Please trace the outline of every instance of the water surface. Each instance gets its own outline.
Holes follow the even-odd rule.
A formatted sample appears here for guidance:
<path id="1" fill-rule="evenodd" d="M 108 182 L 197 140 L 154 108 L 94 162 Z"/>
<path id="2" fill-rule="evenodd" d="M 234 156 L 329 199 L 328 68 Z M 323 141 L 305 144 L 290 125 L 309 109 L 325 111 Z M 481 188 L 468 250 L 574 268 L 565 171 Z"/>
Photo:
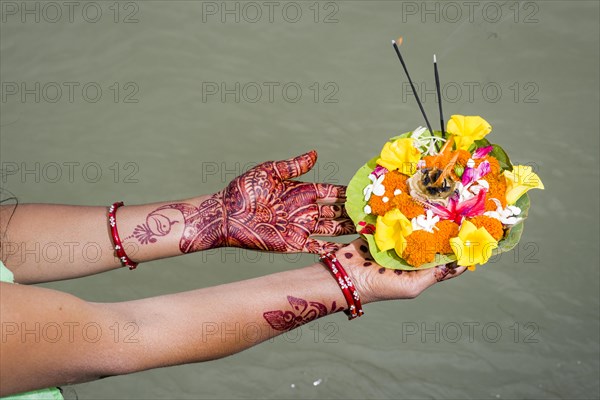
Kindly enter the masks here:
<path id="1" fill-rule="evenodd" d="M 599 348 L 598 200 L 599 4 L 593 1 L 477 2 L 472 12 L 460 2 L 395 2 L 389 1 L 279 2 L 271 17 L 264 3 L 175 1 L 95 2 L 84 11 L 85 1 L 75 9 L 72 23 L 64 13 L 61 18 L 37 1 L 40 19 L 3 12 L 0 30 L 1 117 L 1 161 L 40 172 L 5 176 L 1 185 L 24 202 L 106 205 L 120 199 L 129 204 L 184 198 L 217 190 L 236 174 L 263 160 L 286 158 L 315 147 L 319 153 L 319 166 L 305 179 L 343 183 L 392 136 L 423 124 L 389 41 L 403 34 L 403 51 L 432 121 L 437 121 L 431 58 L 437 53 L 444 88 L 446 113 L 482 115 L 493 125 L 492 140 L 502 144 L 516 163 L 534 163 L 547 188 L 531 194 L 533 204 L 519 250 L 502 256 L 497 262 L 430 290 L 415 300 L 368 305 L 366 316 L 349 324 L 342 315 L 333 316 L 232 357 L 207 363 L 156 370 L 75 386 L 81 398 L 598 398 Z M 194 289 L 304 266 L 315 260 L 312 256 L 288 257 L 242 252 L 216 251 L 148 263 L 132 273 L 124 270 L 83 279 L 43 285 L 72 293 L 90 301 L 119 301 Z M 34 93 L 21 96 L 22 83 Z M 57 179 L 54 162 L 63 167 Z"/>

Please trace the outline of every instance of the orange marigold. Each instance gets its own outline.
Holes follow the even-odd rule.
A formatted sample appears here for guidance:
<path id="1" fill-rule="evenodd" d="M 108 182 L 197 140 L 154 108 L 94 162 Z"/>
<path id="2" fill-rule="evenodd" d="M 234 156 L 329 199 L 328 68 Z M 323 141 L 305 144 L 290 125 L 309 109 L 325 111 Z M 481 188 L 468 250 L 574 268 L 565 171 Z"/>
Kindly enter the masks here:
<path id="1" fill-rule="evenodd" d="M 490 163 L 490 171 L 489 175 L 491 175 L 498 176 L 502 174 L 501 168 L 499 162 L 495 157 L 491 156 L 486 157 L 482 159 L 476 160 L 476 166 L 477 166 L 482 162 L 486 160 Z"/>
<path id="2" fill-rule="evenodd" d="M 471 218 L 466 219 L 473 223 L 477 228 L 484 227 L 497 242 L 504 236 L 504 232 L 502 224 L 500 221 L 494 218 L 482 215 Z"/>
<path id="3" fill-rule="evenodd" d="M 443 254 L 448 254 L 453 252 L 449 242 L 450 238 L 456 237 L 458 236 L 459 228 L 458 224 L 450 220 L 442 220 L 437 223 L 434 229 L 434 239 L 437 247 L 436 248 L 437 252 Z"/>
<path id="4" fill-rule="evenodd" d="M 406 249 L 404 251 L 402 256 L 406 262 L 415 267 L 418 267 L 435 259 L 436 251 L 436 247 L 434 241 L 434 234 L 423 230 L 412 231 L 412 233 L 406 237 L 407 243 Z"/>
<path id="5" fill-rule="evenodd" d="M 457 150 L 455 151 L 447 152 L 443 154 L 423 157 L 427 168 L 436 168 L 442 170 L 447 166 L 454 156 L 458 153 L 458 157 L 456 161 L 456 165 L 460 165 L 463 167 L 465 167 L 471 155 L 468 151 L 464 150 Z M 450 175 L 454 181 L 458 181 L 460 180 L 452 168 Z"/>
<path id="6" fill-rule="evenodd" d="M 402 194 L 395 196 L 392 201 L 393 205 L 401 211 L 407 218 L 411 219 L 416 217 L 416 216 L 424 214 L 425 210 L 423 206 L 412 198 L 409 194 L 403 192 Z"/>
<path id="7" fill-rule="evenodd" d="M 371 208 L 371 212 L 375 215 L 380 216 L 384 215 L 393 208 L 394 208 L 393 204 L 389 201 L 384 203 L 383 199 L 387 194 L 383 195 L 385 196 L 379 197 L 381 196 L 372 195 L 368 203 Z"/>
<path id="8" fill-rule="evenodd" d="M 409 177 L 395 170 L 387 172 L 382 183 L 385 188 L 385 192 L 383 196 L 372 195 L 369 201 L 369 205 L 374 215 L 383 215 L 394 208 L 399 208 L 402 213 L 408 218 L 412 218 L 417 215 L 424 214 L 424 210 L 422 206 L 411 198 L 408 194 L 408 187 L 406 182 Z M 398 188 L 402 193 L 398 195 L 393 194 Z M 384 198 L 387 198 L 387 202 L 383 202 Z"/>
<path id="9" fill-rule="evenodd" d="M 388 192 L 393 195 L 393 193 L 396 189 L 400 189 L 403 192 L 407 192 L 408 188 L 406 180 L 410 177 L 404 174 L 403 174 L 396 170 L 387 172 L 385 176 L 383 183 L 386 188 L 386 195 Z"/>
<path id="10" fill-rule="evenodd" d="M 495 202 L 490 199 L 495 198 L 501 202 L 503 208 L 505 208 L 507 204 L 506 201 L 506 191 L 507 187 L 506 182 L 504 175 L 496 175 L 491 172 L 482 178 L 489 183 L 489 189 L 486 198 L 485 211 L 494 211 L 498 208 Z"/>
<path id="11" fill-rule="evenodd" d="M 450 238 L 458 236 L 459 226 L 451 220 L 444 220 L 437 223 L 432 233 L 422 230 L 413 231 L 407 238 L 407 246 L 402 256 L 410 265 L 417 267 L 435 260 L 436 253 L 445 254 L 453 253 L 449 242 Z"/>

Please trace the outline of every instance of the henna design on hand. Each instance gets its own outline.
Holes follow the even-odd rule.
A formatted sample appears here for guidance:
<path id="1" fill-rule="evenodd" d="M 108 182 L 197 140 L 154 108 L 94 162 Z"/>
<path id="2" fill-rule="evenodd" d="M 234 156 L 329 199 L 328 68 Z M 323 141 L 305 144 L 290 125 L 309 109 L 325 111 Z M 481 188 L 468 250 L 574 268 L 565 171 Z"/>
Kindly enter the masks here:
<path id="1" fill-rule="evenodd" d="M 354 233 L 354 226 L 342 206 L 317 204 L 317 201 L 334 203 L 345 201 L 345 187 L 336 185 L 313 183 L 305 183 L 288 180 L 309 172 L 316 160 L 316 153 L 313 151 L 290 160 L 275 162 L 265 162 L 253 168 L 241 176 L 234 179 L 222 193 L 226 210 L 227 242 L 229 246 L 280 252 L 300 252 L 304 251 L 315 253 L 337 250 L 339 246 L 335 243 L 320 241 L 309 237 L 313 235 L 323 235 L 334 236 Z"/>
<path id="2" fill-rule="evenodd" d="M 288 301 L 292 307 L 292 311 L 277 310 L 264 312 L 263 316 L 272 328 L 278 331 L 289 331 L 304 324 L 329 314 L 344 310 L 344 307 L 338 307 L 334 300 L 329 311 L 325 305 L 321 303 L 312 301 L 309 302 L 303 299 L 291 296 L 287 296 Z"/>
<path id="3" fill-rule="evenodd" d="M 314 239 L 312 235 L 335 236 L 355 233 L 355 228 L 343 205 L 333 204 L 345 201 L 345 186 L 317 183 L 306 183 L 289 180 L 310 171 L 316 161 L 316 152 L 312 151 L 290 160 L 262 163 L 236 178 L 222 191 L 214 195 L 197 206 L 187 203 L 177 203 L 161 206 L 148 215 L 145 223 L 137 226 L 128 238 L 134 237 L 142 244 L 155 243 L 158 238 L 169 234 L 173 225 L 183 216 L 184 231 L 179 245 L 181 252 L 185 253 L 225 246 L 286 253 L 302 252 L 319 253 L 339 250 L 340 244 Z M 180 213 L 173 216 L 167 210 L 176 210 Z"/>

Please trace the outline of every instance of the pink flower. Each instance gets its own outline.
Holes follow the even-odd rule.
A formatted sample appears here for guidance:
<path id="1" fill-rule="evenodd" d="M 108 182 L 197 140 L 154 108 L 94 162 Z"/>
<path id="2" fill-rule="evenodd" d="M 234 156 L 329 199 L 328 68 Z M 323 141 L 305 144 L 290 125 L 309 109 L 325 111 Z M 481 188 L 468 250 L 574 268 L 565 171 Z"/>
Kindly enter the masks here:
<path id="1" fill-rule="evenodd" d="M 482 158 L 486 156 L 493 150 L 493 146 L 491 145 L 489 146 L 488 146 L 476 149 L 472 157 L 474 159 L 478 159 Z"/>
<path id="2" fill-rule="evenodd" d="M 373 175 L 377 178 L 378 178 L 388 172 L 388 169 L 380 165 L 377 165 L 375 169 L 372 172 Z"/>
<path id="3" fill-rule="evenodd" d="M 474 168 L 474 161 L 470 159 L 467 164 L 462 176 L 461 182 L 464 187 L 468 187 L 470 185 L 474 182 L 480 179 L 489 173 L 491 169 L 489 161 L 484 161 L 476 168 Z"/>
<path id="4" fill-rule="evenodd" d="M 478 192 L 477 196 L 471 198 L 467 200 L 460 202 L 458 193 L 455 193 L 449 198 L 448 205 L 445 207 L 438 204 L 426 204 L 427 207 L 433 211 L 433 213 L 445 220 L 451 220 L 460 225 L 462 221 L 465 218 L 481 215 L 485 212 L 485 203 L 487 190 L 483 189 Z"/>

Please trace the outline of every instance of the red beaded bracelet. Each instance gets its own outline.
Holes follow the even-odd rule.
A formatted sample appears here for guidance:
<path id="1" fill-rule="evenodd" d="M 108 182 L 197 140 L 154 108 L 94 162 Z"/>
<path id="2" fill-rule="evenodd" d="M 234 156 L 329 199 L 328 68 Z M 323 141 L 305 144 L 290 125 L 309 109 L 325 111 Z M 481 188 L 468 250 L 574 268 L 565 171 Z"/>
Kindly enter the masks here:
<path id="1" fill-rule="evenodd" d="M 348 304 L 348 310 L 345 311 L 349 318 L 351 320 L 363 315 L 362 305 L 360 300 L 360 296 L 352 281 L 339 261 L 333 253 L 326 253 L 319 258 L 325 264 L 336 280 Z"/>
<path id="2" fill-rule="evenodd" d="M 122 262 L 123 266 L 127 266 L 131 270 L 135 269 L 138 265 L 138 263 L 132 261 L 126 254 L 121 242 L 117 229 L 116 216 L 116 212 L 118 208 L 125 204 L 122 202 L 116 202 L 109 207 L 108 216 L 109 225 L 114 246 L 115 251 L 117 256 L 120 260 Z"/>

